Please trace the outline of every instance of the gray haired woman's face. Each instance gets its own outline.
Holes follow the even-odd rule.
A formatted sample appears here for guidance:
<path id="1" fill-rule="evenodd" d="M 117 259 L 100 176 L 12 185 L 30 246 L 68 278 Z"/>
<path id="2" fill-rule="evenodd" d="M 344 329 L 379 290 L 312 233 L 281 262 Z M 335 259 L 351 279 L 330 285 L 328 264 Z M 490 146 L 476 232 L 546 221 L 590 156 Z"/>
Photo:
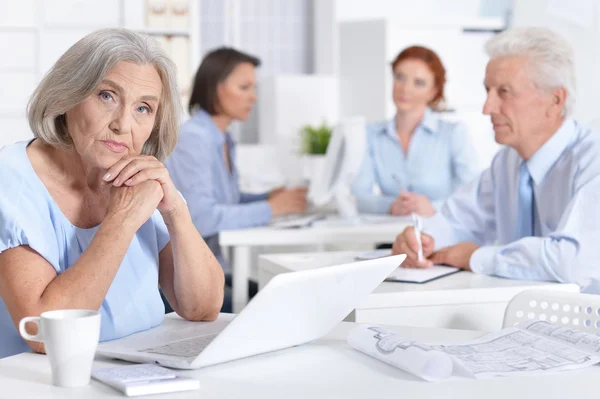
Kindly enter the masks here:
<path id="1" fill-rule="evenodd" d="M 131 156 L 140 154 L 153 129 L 161 96 L 162 86 L 159 74 L 152 65 L 138 65 L 128 62 L 120 62 L 108 72 L 103 80 L 90 96 L 66 113 L 66 120 L 68 132 L 72 139 L 76 151 L 87 166 L 107 169 L 125 156 Z"/>

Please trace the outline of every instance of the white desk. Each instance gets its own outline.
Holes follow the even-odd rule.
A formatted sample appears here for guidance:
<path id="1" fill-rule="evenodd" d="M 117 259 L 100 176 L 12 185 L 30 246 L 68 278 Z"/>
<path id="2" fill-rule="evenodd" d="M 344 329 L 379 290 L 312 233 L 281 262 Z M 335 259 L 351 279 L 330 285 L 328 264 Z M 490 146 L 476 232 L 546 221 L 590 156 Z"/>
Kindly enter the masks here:
<path id="1" fill-rule="evenodd" d="M 379 398 L 438 398 L 455 399 L 484 398 L 488 399 L 527 398 L 559 399 L 596 397 L 595 386 L 600 377 L 600 367 L 592 367 L 577 371 L 525 377 L 518 377 L 477 380 L 452 378 L 438 383 L 428 383 L 354 350 L 346 344 L 345 339 L 353 323 L 343 323 L 323 339 L 305 345 L 193 371 L 186 371 L 181 373 L 201 380 L 201 390 L 156 396 L 158 398 L 242 398 L 246 399 L 289 398 Z M 35 398 L 44 399 L 75 398 L 98 399 L 126 397 L 119 392 L 93 379 L 89 386 L 78 388 L 58 388 L 51 385 L 51 375 L 48 361 L 45 356 L 28 353 L 0 360 L 0 398 Z M 431 343 L 457 343 L 478 338 L 482 333 L 475 331 L 451 330 L 392 326 L 390 329 L 408 338 Z M 97 360 L 94 367 L 107 367 L 126 363 L 110 360 Z"/>
<path id="2" fill-rule="evenodd" d="M 486 331 L 493 331 L 501 328 L 503 316 L 507 303 L 518 293 L 526 289 L 537 288 L 579 292 L 579 287 L 574 284 L 560 284 L 548 282 L 513 280 L 476 274 L 462 271 L 424 284 L 416 284 L 392 282 L 384 282 L 362 303 L 355 310 L 353 320 L 360 323 L 407 325 L 425 327 L 468 329 Z M 259 287 L 263 287 L 271 278 L 280 273 L 303 270 L 345 263 L 354 261 L 357 252 L 329 252 L 261 255 L 259 259 Z"/>
<path id="3" fill-rule="evenodd" d="M 315 223 L 312 227 L 297 229 L 282 229 L 271 227 L 265 227 L 226 231 L 220 232 L 220 245 L 225 248 L 229 248 L 229 260 L 232 267 L 232 280 L 233 310 L 237 314 L 248 302 L 247 287 L 252 258 L 251 248 L 257 246 L 325 245 L 356 243 L 373 245 L 384 242 L 393 242 L 398 234 L 411 224 L 409 218 L 403 218 L 397 217 L 395 222 L 351 224 L 333 218 L 320 222 Z M 370 215 L 366 217 L 375 217 Z"/>

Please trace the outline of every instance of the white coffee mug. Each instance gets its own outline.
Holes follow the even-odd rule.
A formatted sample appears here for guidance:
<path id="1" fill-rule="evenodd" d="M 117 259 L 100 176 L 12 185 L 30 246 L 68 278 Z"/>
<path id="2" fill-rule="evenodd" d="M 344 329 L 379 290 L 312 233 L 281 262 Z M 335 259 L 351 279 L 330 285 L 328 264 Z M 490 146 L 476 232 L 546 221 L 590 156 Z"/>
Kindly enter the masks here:
<path id="1" fill-rule="evenodd" d="M 95 353 L 99 341 L 100 329 L 100 312 L 89 310 L 69 309 L 71 310 L 59 310 L 44 312 L 38 317 L 24 317 L 19 324 L 19 331 L 22 337 L 27 340 L 44 343 L 46 353 L 50 362 L 52 373 L 52 381 L 54 385 L 64 387 L 73 387 L 87 385 L 90 380 L 92 366 Z M 32 335 L 26 332 L 25 327 L 26 322 L 36 323 L 38 330 L 37 335 Z"/>

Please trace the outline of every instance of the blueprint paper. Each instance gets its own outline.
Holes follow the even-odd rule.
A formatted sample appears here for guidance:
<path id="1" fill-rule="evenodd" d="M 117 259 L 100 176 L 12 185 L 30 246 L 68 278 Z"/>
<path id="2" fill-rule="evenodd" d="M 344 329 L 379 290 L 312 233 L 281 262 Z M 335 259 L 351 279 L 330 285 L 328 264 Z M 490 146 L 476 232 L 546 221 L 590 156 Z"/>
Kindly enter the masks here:
<path id="1" fill-rule="evenodd" d="M 428 381 L 442 380 L 452 375 L 479 378 L 539 374 L 557 371 L 579 369 L 600 363 L 600 337 L 581 331 L 541 321 L 528 321 L 511 328 L 488 334 L 474 341 L 457 345 L 430 345 L 403 338 L 378 326 L 361 325 L 350 332 L 348 342 L 351 347 Z"/>
<path id="2" fill-rule="evenodd" d="M 571 336 L 579 336 L 581 340 L 596 339 L 593 335 L 587 333 L 550 324 L 546 322 L 539 321 L 526 323 L 518 326 L 487 335 L 471 343 L 458 345 L 445 345 L 433 346 L 438 350 L 442 351 L 452 356 L 454 360 L 460 363 L 477 378 L 500 376 L 525 375 L 538 374 L 556 371 L 577 369 L 590 366 L 600 362 L 600 355 L 589 351 L 583 346 L 564 338 Z M 543 332 L 554 330 L 557 333 L 560 328 L 564 331 L 551 337 Z"/>
<path id="3" fill-rule="evenodd" d="M 453 368 L 452 359 L 447 354 L 435 350 L 430 346 L 417 343 L 387 331 L 381 327 L 362 325 L 349 332 L 348 342 L 351 347 L 428 381 L 438 381 L 449 377 L 452 373 Z"/>

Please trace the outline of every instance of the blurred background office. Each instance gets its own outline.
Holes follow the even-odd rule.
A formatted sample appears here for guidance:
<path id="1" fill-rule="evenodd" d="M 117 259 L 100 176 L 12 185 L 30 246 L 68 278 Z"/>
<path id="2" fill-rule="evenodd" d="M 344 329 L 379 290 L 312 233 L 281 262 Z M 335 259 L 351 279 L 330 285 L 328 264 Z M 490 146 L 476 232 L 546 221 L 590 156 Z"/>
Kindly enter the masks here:
<path id="1" fill-rule="evenodd" d="M 194 73 L 206 53 L 219 46 L 228 46 L 257 56 L 263 62 L 257 72 L 258 101 L 246 124 L 232 125 L 231 133 L 240 145 L 237 152 L 241 189 L 246 192 L 263 192 L 282 184 L 292 185 L 318 172 L 319 150 L 304 145 L 302 131 L 316 132 L 321 125 L 330 126 L 349 116 L 365 116 L 367 123 L 393 118 L 392 81 L 389 66 L 398 51 L 411 45 L 425 45 L 438 53 L 447 70 L 446 110 L 438 117 L 464 123 L 476 150 L 479 170 L 487 166 L 497 150 L 488 118 L 480 114 L 485 94 L 482 83 L 486 61 L 483 45 L 487 39 L 508 26 L 541 25 L 551 27 L 568 38 L 575 49 L 579 88 L 575 118 L 587 123 L 596 118 L 595 99 L 600 83 L 594 76 L 600 65 L 600 46 L 595 45 L 598 34 L 597 3 L 592 1 L 576 0 L 567 3 L 561 0 L 423 0 L 418 2 L 405 0 L 41 0 L 0 0 L 0 138 L 0 146 L 32 137 L 25 118 L 26 103 L 33 89 L 61 53 L 85 34 L 102 27 L 124 27 L 153 35 L 168 50 L 178 67 L 182 100 L 187 103 Z M 317 156 L 302 155 L 303 150 Z"/>

